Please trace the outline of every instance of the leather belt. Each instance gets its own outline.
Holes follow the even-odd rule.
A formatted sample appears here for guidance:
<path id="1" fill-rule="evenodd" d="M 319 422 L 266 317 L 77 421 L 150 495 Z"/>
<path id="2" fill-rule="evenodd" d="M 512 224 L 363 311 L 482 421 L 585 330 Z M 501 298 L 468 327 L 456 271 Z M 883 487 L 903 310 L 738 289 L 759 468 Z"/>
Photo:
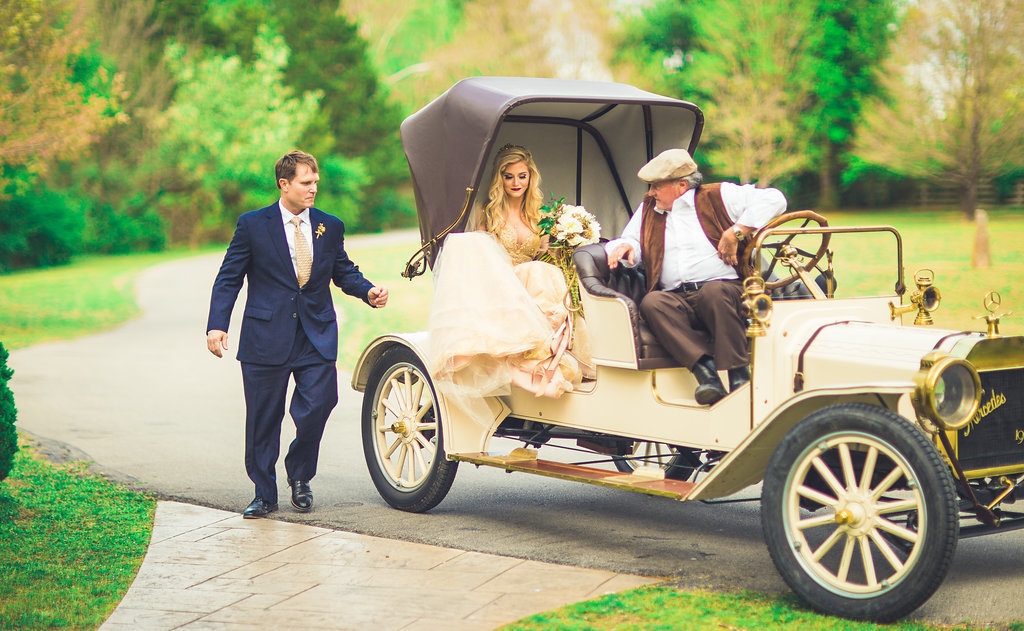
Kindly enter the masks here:
<path id="1" fill-rule="evenodd" d="M 684 282 L 669 291 L 676 293 L 689 293 L 698 291 L 703 286 L 709 283 L 719 281 L 724 282 L 735 281 L 735 279 L 712 279 L 714 280 L 691 282 Z"/>

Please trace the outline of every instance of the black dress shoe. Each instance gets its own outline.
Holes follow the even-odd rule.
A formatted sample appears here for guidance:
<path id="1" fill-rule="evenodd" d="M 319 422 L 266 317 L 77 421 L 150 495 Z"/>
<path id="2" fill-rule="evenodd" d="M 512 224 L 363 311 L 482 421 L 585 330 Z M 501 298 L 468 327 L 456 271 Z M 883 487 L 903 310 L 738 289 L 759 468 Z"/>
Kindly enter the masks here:
<path id="1" fill-rule="evenodd" d="M 288 482 L 291 487 L 291 503 L 295 509 L 301 512 L 307 512 L 311 509 L 313 501 L 313 495 L 307 481 L 293 480 L 289 479 Z"/>
<path id="2" fill-rule="evenodd" d="M 243 513 L 243 518 L 249 519 L 254 518 L 260 518 L 265 517 L 272 512 L 276 511 L 278 507 L 277 503 L 271 504 L 267 502 L 261 497 L 255 497 Z"/>
<path id="3" fill-rule="evenodd" d="M 750 381 L 750 367 L 745 365 L 740 367 L 729 369 L 728 373 L 730 392 L 733 392 L 746 383 Z"/>
<path id="4" fill-rule="evenodd" d="M 692 371 L 699 384 L 695 392 L 695 400 L 702 405 L 712 405 L 721 399 L 727 394 L 715 368 L 713 361 L 710 357 L 705 355 L 693 366 Z"/>

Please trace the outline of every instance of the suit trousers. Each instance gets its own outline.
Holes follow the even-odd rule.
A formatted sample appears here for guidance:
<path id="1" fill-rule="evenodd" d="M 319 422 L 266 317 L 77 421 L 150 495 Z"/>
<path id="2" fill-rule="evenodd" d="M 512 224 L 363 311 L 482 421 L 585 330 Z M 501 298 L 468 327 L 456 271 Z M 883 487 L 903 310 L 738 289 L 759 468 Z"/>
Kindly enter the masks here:
<path id="1" fill-rule="evenodd" d="M 747 365 L 746 325 L 741 315 L 743 290 L 739 280 L 709 281 L 693 292 L 651 291 L 641 300 L 640 313 L 660 343 L 670 355 L 684 366 L 691 369 L 702 356 L 707 355 L 713 358 L 717 370 L 726 370 Z"/>
<path id="2" fill-rule="evenodd" d="M 304 333 L 302 327 L 298 326 L 289 359 L 281 366 L 241 363 L 246 407 L 245 444 L 245 464 L 247 473 L 255 485 L 256 495 L 272 504 L 278 502 L 278 490 L 276 480 L 276 465 L 279 454 L 281 429 L 289 380 L 293 376 L 295 381 L 289 411 L 296 428 L 296 436 L 290 445 L 285 460 L 285 469 L 289 479 L 308 481 L 316 475 L 319 447 L 327 419 L 338 401 L 337 372 L 335 362 L 326 360 L 316 349 Z"/>

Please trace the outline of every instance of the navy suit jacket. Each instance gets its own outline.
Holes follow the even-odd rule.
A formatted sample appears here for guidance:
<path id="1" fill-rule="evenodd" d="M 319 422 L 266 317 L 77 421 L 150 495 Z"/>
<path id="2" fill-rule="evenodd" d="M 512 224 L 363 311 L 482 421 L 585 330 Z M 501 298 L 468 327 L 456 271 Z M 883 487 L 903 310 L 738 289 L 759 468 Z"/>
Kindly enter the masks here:
<path id="1" fill-rule="evenodd" d="M 288 359 L 299 325 L 325 360 L 337 361 L 338 327 L 330 287 L 332 281 L 346 293 L 367 302 L 367 295 L 372 286 L 344 251 L 344 224 L 339 218 L 310 207 L 310 217 L 313 234 L 313 263 L 308 283 L 300 290 L 288 248 L 279 203 L 270 206 L 241 215 L 213 287 L 207 330 L 227 331 L 231 313 L 244 279 L 248 281 L 247 298 L 238 346 L 237 359 L 242 362 L 266 365 L 281 365 Z"/>

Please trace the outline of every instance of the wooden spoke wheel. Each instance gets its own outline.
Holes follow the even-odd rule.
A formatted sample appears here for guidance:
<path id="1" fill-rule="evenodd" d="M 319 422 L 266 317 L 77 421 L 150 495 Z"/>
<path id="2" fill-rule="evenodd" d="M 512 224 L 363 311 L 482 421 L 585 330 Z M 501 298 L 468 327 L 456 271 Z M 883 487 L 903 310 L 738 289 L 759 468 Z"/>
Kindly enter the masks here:
<path id="1" fill-rule="evenodd" d="M 447 494 L 455 477 L 458 463 L 447 460 L 444 453 L 440 414 L 434 389 L 424 366 L 411 350 L 400 346 L 387 352 L 374 365 L 364 394 L 362 414 L 362 433 L 364 454 L 373 483 L 385 501 L 395 508 L 412 512 L 424 512 L 436 506 Z"/>
<path id="2" fill-rule="evenodd" d="M 950 565 L 959 533 L 956 494 L 948 468 L 926 435 L 897 414 L 883 408 L 862 404 L 843 404 L 826 407 L 810 415 L 790 431 L 775 451 L 766 473 L 762 498 L 762 524 L 771 555 L 782 577 L 798 595 L 818 611 L 850 618 L 889 621 L 905 615 L 917 608 L 939 587 Z"/>

